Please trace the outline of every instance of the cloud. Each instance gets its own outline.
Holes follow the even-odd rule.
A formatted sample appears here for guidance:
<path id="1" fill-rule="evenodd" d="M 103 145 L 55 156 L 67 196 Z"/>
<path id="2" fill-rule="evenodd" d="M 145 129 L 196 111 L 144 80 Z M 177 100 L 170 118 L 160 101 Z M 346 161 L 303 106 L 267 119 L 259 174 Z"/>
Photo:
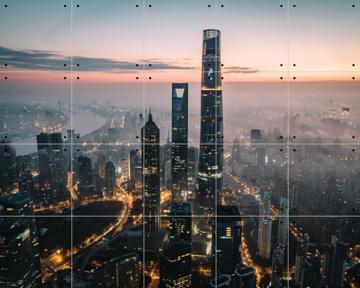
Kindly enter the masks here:
<path id="1" fill-rule="evenodd" d="M 30 50 L 17 50 L 4 47 L 0 47 L 0 60 L 11 67 L 23 69 L 46 71 L 63 71 L 69 67 L 70 63 L 70 56 L 66 56 L 54 51 Z M 120 73 L 124 73 L 134 72 L 140 68 L 142 68 L 140 63 L 151 64 L 151 70 L 197 70 L 198 68 L 181 64 L 168 62 L 161 59 L 149 59 L 145 61 L 138 60 L 138 62 L 128 61 L 124 61 L 113 59 L 77 56 L 73 56 L 73 64 L 77 71 L 90 71 L 95 72 L 99 71 L 103 72 Z"/>
<path id="2" fill-rule="evenodd" d="M 224 73 L 239 73 L 246 74 L 257 73 L 261 71 L 259 70 L 248 67 L 245 67 L 234 66 L 230 67 L 225 67 L 224 69 Z"/>

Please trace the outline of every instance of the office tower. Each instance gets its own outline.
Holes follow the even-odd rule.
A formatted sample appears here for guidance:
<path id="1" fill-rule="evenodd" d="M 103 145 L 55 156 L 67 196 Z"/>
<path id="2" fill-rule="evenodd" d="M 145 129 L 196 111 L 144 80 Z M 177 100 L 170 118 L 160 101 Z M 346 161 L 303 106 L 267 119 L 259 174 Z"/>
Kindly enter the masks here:
<path id="1" fill-rule="evenodd" d="M 327 287 L 333 288 L 337 287 L 339 288 L 344 287 L 344 281 L 346 260 L 348 255 L 348 244 L 338 240 L 333 234 L 331 237 L 331 242 L 328 248 L 325 252 L 325 264 L 323 277 L 325 283 L 329 286 Z"/>
<path id="2" fill-rule="evenodd" d="M 73 161 L 79 156 L 79 152 L 76 149 L 77 144 L 80 142 L 80 135 L 79 133 L 75 133 L 74 129 L 68 129 L 67 132 L 67 136 L 66 143 L 69 144 L 65 146 L 64 153 L 65 162 L 64 166 L 67 172 L 68 171 L 73 171 L 75 166 L 74 163 L 77 161 Z"/>
<path id="3" fill-rule="evenodd" d="M 260 143 L 261 141 L 261 130 L 259 129 L 251 129 L 250 133 L 250 137 L 251 143 Z"/>
<path id="4" fill-rule="evenodd" d="M 172 203 L 170 210 L 170 224 L 169 231 L 170 229 L 169 239 L 172 240 L 178 238 L 180 238 L 190 243 L 192 235 L 192 207 L 191 203 L 184 203 L 180 204 L 176 203 Z"/>
<path id="5" fill-rule="evenodd" d="M 283 278 L 282 280 L 283 275 L 285 256 L 285 245 L 279 245 L 274 249 L 272 263 L 272 276 L 271 280 L 272 284 L 272 287 L 276 288 L 280 288 L 284 287 L 282 286 Z"/>
<path id="6" fill-rule="evenodd" d="M 40 178 L 45 196 L 43 197 L 43 201 L 47 202 L 51 202 L 60 197 L 64 195 L 66 191 L 65 186 L 65 165 L 64 161 L 62 137 L 61 133 L 41 133 L 37 135 L 37 146 L 38 150 L 39 166 Z"/>
<path id="7" fill-rule="evenodd" d="M 271 206 L 270 197 L 269 193 L 265 193 L 264 198 L 262 202 L 262 207 L 260 207 L 259 223 L 258 232 L 258 247 L 259 253 L 262 258 L 268 259 L 270 258 L 271 248 L 271 236 L 272 224 L 272 220 L 270 216 L 270 208 Z"/>
<path id="8" fill-rule="evenodd" d="M 197 175 L 198 167 L 199 149 L 196 147 L 189 147 L 188 150 L 188 196 L 188 200 L 193 200 L 195 196 L 196 187 Z"/>
<path id="9" fill-rule="evenodd" d="M 236 206 L 218 206 L 217 210 L 218 214 L 218 217 L 216 217 L 216 230 L 217 232 L 213 239 L 217 239 L 213 246 L 215 248 L 216 252 L 215 262 L 217 274 L 233 274 L 236 268 L 241 262 L 241 235 L 242 231 L 240 213 Z"/>
<path id="10" fill-rule="evenodd" d="M 281 197 L 280 200 L 279 218 L 278 231 L 278 236 L 277 240 L 278 244 L 286 244 L 288 241 L 289 222 L 288 213 L 288 202 L 287 198 Z"/>
<path id="11" fill-rule="evenodd" d="M 33 215 L 32 206 L 28 193 L 17 193 L 15 194 L 9 194 L 4 196 L 0 196 L 0 214 L 6 217 L 0 217 L 0 287 L 36 288 L 41 286 L 41 277 L 40 264 L 39 245 L 34 217 L 25 217 Z"/>
<path id="12" fill-rule="evenodd" d="M 265 147 L 256 147 L 255 150 L 255 156 L 256 166 L 259 168 L 263 168 L 265 166 L 266 162 L 266 151 Z"/>
<path id="13" fill-rule="evenodd" d="M 6 140 L 2 140 L 0 143 L 0 196 L 11 192 L 15 188 L 16 178 L 16 152 L 14 147 L 12 147 L 10 143 Z"/>
<path id="14" fill-rule="evenodd" d="M 138 149 L 131 149 L 129 154 L 130 160 L 130 169 L 129 173 L 130 177 L 130 184 L 133 190 L 134 188 L 135 190 L 136 191 L 141 191 L 142 187 L 142 161 L 140 153 Z"/>
<path id="15" fill-rule="evenodd" d="M 302 237 L 297 240 L 296 252 L 295 265 L 295 275 L 294 279 L 296 284 L 301 288 L 312 287 L 319 287 L 320 281 L 320 265 L 321 267 L 320 259 L 316 253 L 316 245 L 310 242 L 308 234 L 304 234 Z"/>
<path id="16" fill-rule="evenodd" d="M 93 172 L 91 164 L 91 159 L 85 156 L 79 156 L 78 161 L 78 195 L 80 199 L 87 199 L 96 197 L 95 192 L 95 184 Z"/>
<path id="17" fill-rule="evenodd" d="M 171 184 L 171 180 L 172 176 L 171 177 L 172 171 L 172 148 L 170 142 L 160 146 L 160 168 L 161 190 L 165 189 L 170 188 Z"/>
<path id="18" fill-rule="evenodd" d="M 32 172 L 32 168 L 31 159 L 30 155 L 25 155 L 23 156 L 19 156 L 16 158 L 17 166 L 17 174 L 18 180 L 19 192 L 24 192 L 29 193 L 30 196 L 33 201 L 34 197 L 34 186 Z"/>
<path id="19" fill-rule="evenodd" d="M 220 193 L 222 189 L 223 175 L 223 122 L 222 99 L 221 67 L 220 50 L 220 30 L 203 30 L 202 72 L 201 89 L 201 117 L 200 140 L 200 149 L 198 173 L 198 193 L 196 202 L 198 207 L 199 213 L 203 215 L 214 213 L 215 206 L 220 202 Z"/>
<path id="20" fill-rule="evenodd" d="M 234 287 L 241 288 L 256 288 L 256 279 L 255 270 L 253 267 L 249 267 L 244 265 L 238 265 L 235 271 L 234 280 Z"/>
<path id="21" fill-rule="evenodd" d="M 145 217 L 150 217 L 146 220 L 149 224 L 149 233 L 158 231 L 160 227 L 160 156 L 160 131 L 152 118 L 151 110 L 147 121 L 141 131 L 142 156 L 143 164 L 143 179 L 144 183 L 143 188 L 143 198 L 145 209 Z"/>
<path id="22" fill-rule="evenodd" d="M 108 197 L 112 197 L 113 196 L 115 192 L 116 180 L 115 168 L 114 164 L 110 161 L 108 161 L 105 165 L 105 176 L 106 194 Z"/>
<path id="23" fill-rule="evenodd" d="M 188 159 L 187 155 L 188 145 L 188 83 L 172 83 L 172 131 L 171 135 L 172 147 L 172 200 L 178 202 L 182 202 L 187 200 L 186 193 L 187 195 L 187 169 Z"/>
<path id="24" fill-rule="evenodd" d="M 120 169 L 121 173 L 122 181 L 125 182 L 129 181 L 130 175 L 129 159 L 127 158 L 121 158 L 120 161 Z"/>
<path id="25" fill-rule="evenodd" d="M 173 240 L 166 243 L 164 249 L 160 254 L 160 283 L 159 288 L 183 288 L 192 287 L 191 260 L 191 244 L 179 238 Z"/>
<path id="26" fill-rule="evenodd" d="M 94 288 L 98 287 L 105 288 L 138 288 L 140 285 L 140 283 L 139 255 L 135 253 L 129 253 L 113 258 L 97 270 L 95 271 L 93 285 L 90 287 Z"/>
<path id="27" fill-rule="evenodd" d="M 104 153 L 99 152 L 98 155 L 95 167 L 96 172 L 100 177 L 104 178 L 105 176 L 105 168 L 106 158 Z"/>
<path id="28" fill-rule="evenodd" d="M 50 171 L 49 167 L 50 163 L 50 151 L 49 144 L 50 140 L 49 135 L 48 133 L 41 133 L 37 135 L 37 143 L 38 155 L 39 169 L 40 177 L 43 179 L 48 179 L 50 176 Z"/>
<path id="29" fill-rule="evenodd" d="M 232 149 L 232 160 L 237 163 L 240 161 L 241 157 L 241 144 L 239 138 L 235 138 L 233 142 Z"/>

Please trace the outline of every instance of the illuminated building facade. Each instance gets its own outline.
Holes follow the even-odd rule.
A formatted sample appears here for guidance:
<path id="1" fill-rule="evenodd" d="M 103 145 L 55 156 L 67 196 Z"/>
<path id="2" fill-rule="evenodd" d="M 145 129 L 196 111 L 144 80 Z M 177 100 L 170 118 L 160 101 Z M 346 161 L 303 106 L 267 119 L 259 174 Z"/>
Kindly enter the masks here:
<path id="1" fill-rule="evenodd" d="M 180 202 L 186 201 L 187 197 L 187 185 L 188 149 L 188 83 L 173 83 L 172 86 L 172 148 L 172 197 L 173 201 Z"/>
<path id="2" fill-rule="evenodd" d="M 201 117 L 200 140 L 200 149 L 198 173 L 198 197 L 197 202 L 199 213 L 210 215 L 214 213 L 216 202 L 220 202 L 220 193 L 222 189 L 223 175 L 223 120 L 222 97 L 221 65 L 220 52 L 220 30 L 209 29 L 203 31 L 202 71 L 201 88 Z"/>

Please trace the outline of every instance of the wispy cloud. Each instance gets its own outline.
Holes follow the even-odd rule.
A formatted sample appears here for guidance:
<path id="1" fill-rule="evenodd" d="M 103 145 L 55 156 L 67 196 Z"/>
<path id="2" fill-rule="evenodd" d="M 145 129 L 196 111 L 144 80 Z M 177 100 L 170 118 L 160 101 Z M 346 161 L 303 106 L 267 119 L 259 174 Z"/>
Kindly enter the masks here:
<path id="1" fill-rule="evenodd" d="M 23 69 L 49 71 L 62 71 L 69 68 L 70 57 L 54 51 L 28 50 L 17 50 L 4 47 L 0 47 L 0 60 L 11 67 Z M 123 61 L 114 59 L 78 56 L 73 56 L 73 62 L 77 71 L 90 71 L 95 72 L 99 71 L 103 72 L 120 73 L 126 72 L 127 73 L 137 71 L 144 62 L 148 68 L 151 63 L 151 70 L 197 70 L 197 67 L 168 62 L 161 59 L 149 59 L 145 61 L 140 60 L 136 62 L 132 61 Z"/>
<path id="2" fill-rule="evenodd" d="M 248 67 L 245 67 L 233 66 L 231 67 L 224 67 L 224 73 L 229 73 L 234 74 L 239 73 L 246 74 L 257 73 L 261 71 L 259 70 Z"/>

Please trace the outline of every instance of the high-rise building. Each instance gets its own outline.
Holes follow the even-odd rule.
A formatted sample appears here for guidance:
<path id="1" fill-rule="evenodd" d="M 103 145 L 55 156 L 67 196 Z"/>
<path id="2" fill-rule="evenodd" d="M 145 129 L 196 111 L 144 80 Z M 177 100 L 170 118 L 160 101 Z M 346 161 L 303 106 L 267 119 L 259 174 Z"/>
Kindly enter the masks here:
<path id="1" fill-rule="evenodd" d="M 158 231 L 160 227 L 160 131 L 154 121 L 153 121 L 151 112 L 150 111 L 147 121 L 141 131 L 142 156 L 143 164 L 143 179 L 144 183 L 143 188 L 143 204 L 145 207 L 145 217 L 149 217 L 145 221 L 149 224 L 147 234 L 152 232 Z"/>
<path id="2" fill-rule="evenodd" d="M 172 131 L 171 135 L 172 147 L 172 200 L 178 202 L 182 202 L 187 200 L 187 171 L 188 157 L 187 153 L 188 147 L 188 83 L 172 83 Z"/>
<path id="3" fill-rule="evenodd" d="M 0 215 L 5 216 L 0 218 L 0 287 L 33 288 L 41 287 L 41 279 L 40 260 L 38 236 L 37 235 L 35 220 L 31 215 L 33 214 L 32 207 L 32 203 L 27 193 L 18 193 L 14 194 L 10 194 L 0 197 Z"/>
<path id="4" fill-rule="evenodd" d="M 270 195 L 267 193 L 265 193 L 264 198 L 262 202 L 262 207 L 260 207 L 259 223 L 258 232 L 258 245 L 259 255 L 263 258 L 268 259 L 270 258 L 271 248 L 271 238 L 272 224 L 272 220 L 270 214 L 270 208 L 271 204 L 270 199 Z"/>
<path id="5" fill-rule="evenodd" d="M 250 139 L 251 143 L 260 143 L 261 141 L 261 130 L 259 129 L 251 129 L 250 134 Z"/>
<path id="6" fill-rule="evenodd" d="M 344 287 L 344 281 L 346 264 L 346 260 L 348 256 L 348 244 L 341 241 L 334 235 L 331 238 L 331 242 L 328 248 L 325 252 L 325 266 L 323 270 L 324 271 L 323 275 L 324 281 L 328 286 L 328 287 L 333 288 L 337 287 L 339 288 Z"/>
<path id="7" fill-rule="evenodd" d="M 244 265 L 238 265 L 235 271 L 234 280 L 235 287 L 240 288 L 256 288 L 256 279 L 255 270 L 253 267 L 249 267 Z"/>
<path id="8" fill-rule="evenodd" d="M 133 189 L 138 192 L 142 190 L 142 180 L 143 182 L 142 175 L 142 163 L 141 154 L 138 149 L 131 149 L 130 152 L 130 172 L 130 184 Z"/>
<path id="9" fill-rule="evenodd" d="M 85 156 L 79 156 L 78 161 L 78 177 L 79 181 L 78 186 L 78 190 L 79 198 L 82 199 L 87 199 L 96 197 L 95 192 L 95 185 L 94 176 L 91 164 L 91 159 Z"/>
<path id="10" fill-rule="evenodd" d="M 191 247 L 190 243 L 183 240 L 179 238 L 177 238 L 166 243 L 163 251 L 161 251 L 160 258 L 160 288 L 183 288 L 192 287 L 191 259 Z"/>
<path id="11" fill-rule="evenodd" d="M 14 188 L 16 181 L 16 152 L 13 146 L 6 140 L 2 140 L 0 143 L 0 195 L 10 193 Z"/>
<path id="12" fill-rule="evenodd" d="M 285 258 L 285 245 L 279 245 L 274 249 L 272 261 L 272 276 L 271 280 L 273 288 L 282 288 L 284 264 Z"/>
<path id="13" fill-rule="evenodd" d="M 172 148 L 170 143 L 167 143 L 160 146 L 160 168 L 161 190 L 164 189 L 170 188 L 171 184 L 171 180 L 172 176 L 171 177 L 172 171 Z"/>
<path id="14" fill-rule="evenodd" d="M 295 265 L 295 275 L 294 279 L 299 288 L 314 287 L 319 287 L 320 281 L 320 271 L 321 265 L 320 260 L 316 252 L 316 244 L 310 243 L 308 234 L 305 234 L 297 240 L 296 252 Z"/>
<path id="15" fill-rule="evenodd" d="M 216 222 L 216 230 L 217 232 L 213 239 L 216 241 L 213 246 L 216 251 L 215 263 L 216 267 L 215 272 L 222 274 L 226 274 L 233 275 L 237 266 L 237 265 L 241 264 L 241 235 L 242 231 L 240 213 L 236 206 L 218 206 L 217 211 L 218 215 L 215 220 Z"/>
<path id="16" fill-rule="evenodd" d="M 110 161 L 108 161 L 105 165 L 105 179 L 106 195 L 110 197 L 114 195 L 115 191 L 115 185 L 116 185 L 115 181 L 116 179 L 115 168 L 114 164 Z"/>
<path id="17" fill-rule="evenodd" d="M 130 168 L 129 159 L 127 158 L 121 158 L 120 161 L 121 176 L 123 181 L 125 182 L 129 181 L 130 177 Z"/>
<path id="18" fill-rule="evenodd" d="M 215 206 L 220 202 L 220 193 L 222 189 L 223 177 L 223 120 L 222 97 L 221 65 L 220 50 L 220 31 L 213 29 L 203 30 L 202 70 L 201 91 L 201 117 L 200 140 L 200 149 L 198 175 L 198 179 L 197 206 L 200 214 L 205 215 L 214 213 Z"/>
<path id="19" fill-rule="evenodd" d="M 188 196 L 188 200 L 194 200 L 195 196 L 197 179 L 198 163 L 199 153 L 199 149 L 196 147 L 188 147 Z"/>
<path id="20" fill-rule="evenodd" d="M 176 203 L 172 203 L 170 210 L 170 233 L 169 237 L 172 241 L 172 239 L 180 238 L 190 243 L 192 235 L 192 207 L 191 203 L 184 203 L 180 204 Z"/>
<path id="21" fill-rule="evenodd" d="M 129 253 L 113 258 L 97 270 L 94 274 L 94 279 L 93 283 L 92 288 L 124 288 L 122 287 L 131 288 L 137 288 L 140 286 L 139 255 L 136 253 Z"/>
<path id="22" fill-rule="evenodd" d="M 279 218 L 278 231 L 278 238 L 277 240 L 278 244 L 283 245 L 281 244 L 285 245 L 288 241 L 289 221 L 288 214 L 289 216 L 288 207 L 288 202 L 287 198 L 281 197 L 280 200 Z"/>
<path id="23" fill-rule="evenodd" d="M 41 133 L 37 135 L 37 143 L 39 163 L 39 168 L 41 184 L 44 196 L 42 198 L 44 202 L 51 202 L 58 199 L 66 194 L 65 184 L 66 184 L 65 162 L 65 158 L 63 152 L 62 133 Z"/>
<path id="24" fill-rule="evenodd" d="M 29 155 L 22 155 L 24 156 L 19 156 L 16 158 L 17 164 L 17 172 L 18 180 L 19 192 L 24 192 L 29 193 L 30 196 L 32 200 L 33 200 L 35 196 L 34 193 L 34 186 L 32 172 L 31 156 Z"/>

